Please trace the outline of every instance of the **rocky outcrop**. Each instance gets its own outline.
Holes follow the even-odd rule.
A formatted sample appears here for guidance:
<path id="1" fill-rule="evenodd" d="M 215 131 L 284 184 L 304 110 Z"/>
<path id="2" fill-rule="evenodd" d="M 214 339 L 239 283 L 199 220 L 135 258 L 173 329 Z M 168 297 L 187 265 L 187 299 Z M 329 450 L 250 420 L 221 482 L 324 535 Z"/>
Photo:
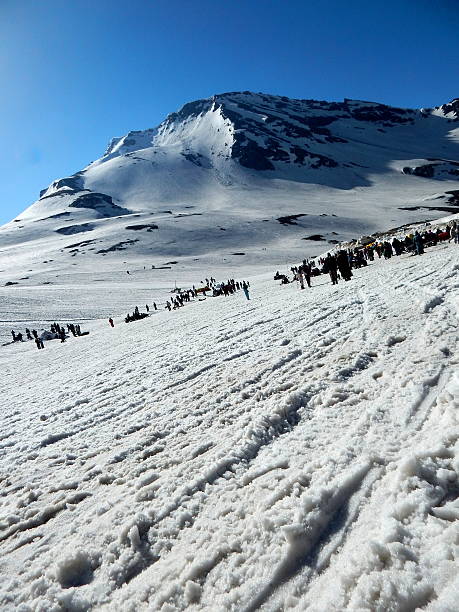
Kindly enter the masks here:
<path id="1" fill-rule="evenodd" d="M 49 187 L 40 191 L 40 199 L 52 197 L 60 195 L 66 195 L 84 190 L 83 172 L 78 172 L 71 176 L 55 180 Z"/>
<path id="2" fill-rule="evenodd" d="M 101 217 L 111 217 L 131 214 L 131 211 L 115 204 L 111 196 L 101 193 L 96 193 L 92 192 L 80 195 L 68 206 L 71 208 L 84 208 L 94 210 Z"/>
<path id="3" fill-rule="evenodd" d="M 445 116 L 448 116 L 449 119 L 453 121 L 459 121 L 459 98 L 455 98 L 449 103 L 442 105 L 436 108 L 442 111 Z"/>
<path id="4" fill-rule="evenodd" d="M 432 162 L 412 167 L 404 167 L 402 171 L 405 174 L 417 176 L 425 178 L 443 178 L 454 179 L 459 177 L 459 162 L 447 160 L 435 160 L 431 159 L 426 161 Z"/>

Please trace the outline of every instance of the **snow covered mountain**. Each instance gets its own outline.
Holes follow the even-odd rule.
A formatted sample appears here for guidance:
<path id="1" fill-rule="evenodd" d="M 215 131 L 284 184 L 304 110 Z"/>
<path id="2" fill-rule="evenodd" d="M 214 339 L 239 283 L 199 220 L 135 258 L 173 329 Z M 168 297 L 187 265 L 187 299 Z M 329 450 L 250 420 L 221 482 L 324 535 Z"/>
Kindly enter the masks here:
<path id="1" fill-rule="evenodd" d="M 189 286 L 212 274 L 218 278 L 244 276 L 296 263 L 305 257 L 322 253 L 341 241 L 408 223 L 459 211 L 459 100 L 433 109 L 408 110 L 363 101 L 324 102 L 242 92 L 224 94 L 186 104 L 179 112 L 171 114 L 158 127 L 112 140 L 104 155 L 74 175 L 54 181 L 26 211 L 0 229 L 0 295 L 9 308 L 0 314 L 0 339 L 10 338 L 11 320 L 45 322 L 58 314 L 70 319 L 99 318 L 121 313 L 152 299 L 161 301 L 175 284 Z"/>
<path id="2" fill-rule="evenodd" d="M 113 139 L 102 157 L 74 175 L 54 181 L 24 213 L 0 229 L 0 282 L 18 282 L 25 268 L 39 275 L 51 259 L 58 274 L 77 261 L 80 267 L 111 269 L 114 261 L 146 262 L 159 268 L 171 260 L 201 267 L 216 263 L 239 266 L 244 255 L 253 266 L 323 251 L 327 244 L 421 218 L 432 218 L 456 210 L 459 205 L 459 99 L 434 109 L 409 110 L 363 101 L 323 102 L 244 92 L 223 94 L 186 104 L 181 110 L 168 116 L 157 128 L 135 132 Z M 20 250 L 20 263 L 15 255 Z"/>

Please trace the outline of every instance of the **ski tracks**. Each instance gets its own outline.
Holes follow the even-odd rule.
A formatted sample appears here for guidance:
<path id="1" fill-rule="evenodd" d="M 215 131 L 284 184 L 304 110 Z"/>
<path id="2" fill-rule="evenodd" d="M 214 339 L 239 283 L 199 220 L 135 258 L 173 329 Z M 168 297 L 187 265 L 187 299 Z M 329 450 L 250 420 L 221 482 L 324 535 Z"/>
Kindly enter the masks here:
<path id="1" fill-rule="evenodd" d="M 142 337 L 129 326 L 118 331 L 121 357 L 114 360 L 107 351 L 99 364 L 83 353 L 74 355 L 80 375 L 67 381 L 51 362 L 49 386 L 41 386 L 41 401 L 32 402 L 29 414 L 19 407 L 28 392 L 24 388 L 4 423 L 1 453 L 4 489 L 0 546 L 8 546 L 9 563 L 24 563 L 23 574 L 1 597 L 5 610 L 26 601 L 38 605 L 116 609 L 179 609 L 247 610 L 313 606 L 311 596 L 331 571 L 343 574 L 340 550 L 352 549 L 356 536 L 369 525 L 374 500 L 383 498 L 384 487 L 405 459 L 406 447 L 422 441 L 440 399 L 445 396 L 457 358 L 457 315 L 454 288 L 458 274 L 453 262 L 428 270 L 429 289 L 425 291 L 420 267 L 400 260 L 390 265 L 378 264 L 365 269 L 349 283 L 290 293 L 263 284 L 249 306 L 231 299 L 212 302 L 207 311 L 207 326 L 202 327 L 202 310 L 194 308 L 172 320 L 144 324 Z M 335 602 L 351 601 L 358 576 L 342 594 L 332 593 Z M 67 544 L 57 560 L 54 552 L 62 538 Z M 39 585 L 34 576 L 47 566 Z M 16 468 L 6 474 L 7 461 Z M 394 288 L 394 269 L 400 278 Z"/>

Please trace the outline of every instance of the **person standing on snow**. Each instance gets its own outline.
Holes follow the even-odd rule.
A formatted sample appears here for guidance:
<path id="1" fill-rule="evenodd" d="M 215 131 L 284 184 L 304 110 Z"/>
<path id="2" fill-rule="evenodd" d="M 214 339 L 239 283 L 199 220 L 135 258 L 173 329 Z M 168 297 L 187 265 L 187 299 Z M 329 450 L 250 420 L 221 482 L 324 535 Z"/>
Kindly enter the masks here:
<path id="1" fill-rule="evenodd" d="M 247 300 L 250 300 L 249 294 L 248 287 L 247 283 L 244 280 L 243 285 L 243 291 Z"/>
<path id="2" fill-rule="evenodd" d="M 344 250 L 340 250 L 336 257 L 337 266 L 342 277 L 346 281 L 350 280 L 352 276 L 351 268 L 350 268 L 348 256 Z"/>
<path id="3" fill-rule="evenodd" d="M 36 342 L 37 349 L 44 349 L 44 345 L 43 341 L 40 338 L 36 337 L 35 340 L 35 344 Z"/>
<path id="4" fill-rule="evenodd" d="M 421 236 L 417 230 L 414 235 L 413 241 L 414 243 L 416 255 L 420 255 L 424 253 L 423 241 Z"/>
<path id="5" fill-rule="evenodd" d="M 336 258 L 329 253 L 328 254 L 325 260 L 324 267 L 324 272 L 328 272 L 333 285 L 338 284 L 337 265 Z"/>
<path id="6" fill-rule="evenodd" d="M 301 268 L 309 288 L 311 287 L 311 278 L 312 268 L 310 263 L 305 260 L 303 260 L 303 264 Z"/>
<path id="7" fill-rule="evenodd" d="M 296 274 L 296 277 L 300 284 L 300 287 L 303 291 L 304 289 L 304 280 L 303 273 L 301 265 Z"/>
<path id="8" fill-rule="evenodd" d="M 110 317 L 108 320 L 109 323 L 112 328 L 114 327 L 114 322 L 112 318 Z"/>

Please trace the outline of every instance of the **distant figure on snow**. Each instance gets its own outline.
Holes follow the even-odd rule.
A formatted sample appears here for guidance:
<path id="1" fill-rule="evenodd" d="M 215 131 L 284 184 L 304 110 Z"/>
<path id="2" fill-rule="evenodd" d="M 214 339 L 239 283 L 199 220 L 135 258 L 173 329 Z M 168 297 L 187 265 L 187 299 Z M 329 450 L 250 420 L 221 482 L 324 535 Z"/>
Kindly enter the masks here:
<path id="1" fill-rule="evenodd" d="M 43 341 L 40 338 L 36 337 L 35 340 L 35 344 L 36 342 L 37 349 L 44 349 L 44 345 Z"/>
<path id="2" fill-rule="evenodd" d="M 422 238 L 418 231 L 416 231 L 414 235 L 413 242 L 414 242 L 415 250 L 416 254 L 419 255 L 424 254 L 424 247 Z"/>
<path id="3" fill-rule="evenodd" d="M 110 317 L 108 320 L 109 323 L 112 328 L 114 327 L 114 322 L 112 318 Z"/>

